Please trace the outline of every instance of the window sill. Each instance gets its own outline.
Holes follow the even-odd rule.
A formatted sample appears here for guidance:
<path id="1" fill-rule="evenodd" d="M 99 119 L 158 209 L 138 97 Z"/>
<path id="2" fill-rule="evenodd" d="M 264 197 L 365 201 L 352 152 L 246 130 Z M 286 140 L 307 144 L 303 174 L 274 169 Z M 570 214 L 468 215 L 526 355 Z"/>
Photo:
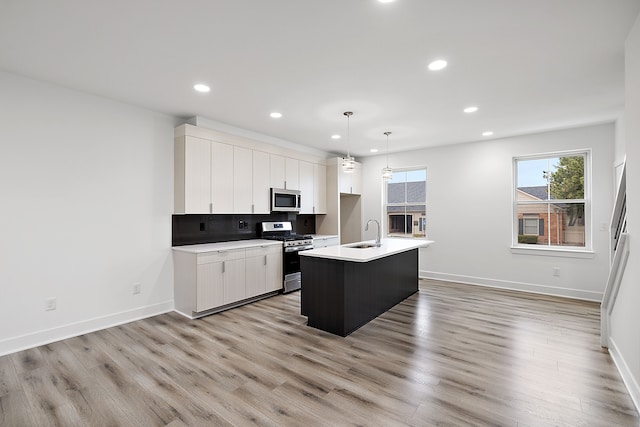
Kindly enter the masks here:
<path id="1" fill-rule="evenodd" d="M 544 256 L 559 257 L 576 258 L 591 259 L 595 257 L 595 253 L 591 250 L 581 249 L 555 248 L 551 247 L 537 247 L 511 246 L 511 254 L 523 255 Z"/>

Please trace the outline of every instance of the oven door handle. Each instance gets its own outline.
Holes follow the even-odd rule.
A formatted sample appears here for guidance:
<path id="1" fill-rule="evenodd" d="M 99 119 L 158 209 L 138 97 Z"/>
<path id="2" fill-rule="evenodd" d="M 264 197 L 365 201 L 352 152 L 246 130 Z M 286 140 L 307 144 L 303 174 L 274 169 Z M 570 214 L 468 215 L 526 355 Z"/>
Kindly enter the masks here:
<path id="1" fill-rule="evenodd" d="M 291 246 L 293 247 L 288 247 L 283 250 L 288 253 L 293 252 L 297 252 L 305 250 L 308 250 L 313 248 L 313 246 Z"/>

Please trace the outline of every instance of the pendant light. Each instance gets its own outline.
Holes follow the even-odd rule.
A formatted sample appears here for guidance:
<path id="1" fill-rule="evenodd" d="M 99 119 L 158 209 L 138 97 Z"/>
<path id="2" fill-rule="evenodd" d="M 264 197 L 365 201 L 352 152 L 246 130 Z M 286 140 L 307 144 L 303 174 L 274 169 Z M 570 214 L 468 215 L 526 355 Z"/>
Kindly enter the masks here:
<path id="1" fill-rule="evenodd" d="M 383 133 L 386 135 L 386 145 L 387 143 L 386 152 L 386 167 L 382 169 L 382 177 L 384 180 L 388 180 L 392 178 L 393 174 L 393 172 L 391 168 L 390 168 L 388 164 L 389 144 L 389 136 L 392 132 L 387 131 Z"/>
<path id="2" fill-rule="evenodd" d="M 349 127 L 350 122 L 349 120 L 351 115 L 353 115 L 353 112 L 348 111 L 343 113 L 347 118 L 348 123 L 347 136 L 347 156 L 343 159 L 342 164 L 343 172 L 348 173 L 353 173 L 355 166 L 355 159 L 351 156 L 349 151 L 350 145 L 350 125 Z"/>

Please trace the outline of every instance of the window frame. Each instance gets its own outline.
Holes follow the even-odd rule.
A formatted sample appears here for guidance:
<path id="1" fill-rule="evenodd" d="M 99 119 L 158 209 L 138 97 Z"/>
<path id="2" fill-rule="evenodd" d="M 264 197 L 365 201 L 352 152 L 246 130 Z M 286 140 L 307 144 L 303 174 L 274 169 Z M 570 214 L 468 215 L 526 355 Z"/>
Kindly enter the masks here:
<path id="1" fill-rule="evenodd" d="M 593 238 L 592 204 L 592 150 L 587 148 L 571 150 L 540 153 L 531 155 L 519 155 L 512 158 L 512 230 L 511 253 L 518 254 L 555 255 L 574 257 L 593 257 Z M 518 202 L 518 162 L 525 160 L 537 160 L 561 157 L 579 156 L 584 156 L 584 193 L 582 199 Z M 527 244 L 518 242 L 518 209 L 519 205 L 547 205 L 549 210 L 552 204 L 569 203 L 575 204 L 584 203 L 584 236 L 585 242 L 584 246 L 570 246 Z"/>
<path id="2" fill-rule="evenodd" d="M 425 175 L 425 200 L 424 204 L 425 208 L 425 213 L 424 222 L 422 221 L 423 217 L 417 218 L 419 225 L 423 227 L 424 235 L 423 237 L 415 237 L 412 232 L 403 236 L 393 235 L 389 235 L 389 224 L 387 206 L 409 206 L 422 205 L 422 203 L 408 202 L 403 204 L 393 203 L 389 204 L 387 203 L 388 197 L 387 191 L 388 187 L 388 181 L 383 179 L 381 181 L 382 190 L 381 211 L 381 216 L 384 220 L 382 225 L 383 229 L 383 236 L 386 238 L 402 238 L 423 239 L 427 239 L 427 234 L 426 215 L 428 202 L 427 193 L 428 170 L 426 166 L 414 166 L 410 167 L 394 168 L 393 174 L 414 171 L 424 171 Z M 402 215 L 406 225 L 407 211 L 403 212 L 397 212 L 397 215 Z M 413 213 L 408 214 L 413 216 Z M 412 224 L 414 220 L 412 217 Z"/>

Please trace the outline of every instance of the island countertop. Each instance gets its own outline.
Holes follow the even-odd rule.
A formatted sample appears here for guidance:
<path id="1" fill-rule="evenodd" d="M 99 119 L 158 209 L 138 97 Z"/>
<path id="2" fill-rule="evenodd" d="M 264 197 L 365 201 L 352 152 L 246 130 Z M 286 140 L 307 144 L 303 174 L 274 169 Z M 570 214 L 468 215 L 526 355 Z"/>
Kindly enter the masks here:
<path id="1" fill-rule="evenodd" d="M 364 242 L 360 242 L 337 246 L 333 246 L 303 251 L 298 252 L 300 256 L 305 256 L 355 262 L 366 262 L 414 249 L 428 246 L 434 241 L 421 239 L 401 238 L 389 238 L 381 239 L 381 247 L 360 248 L 355 248 L 350 246 L 362 243 L 374 244 L 373 240 Z"/>

